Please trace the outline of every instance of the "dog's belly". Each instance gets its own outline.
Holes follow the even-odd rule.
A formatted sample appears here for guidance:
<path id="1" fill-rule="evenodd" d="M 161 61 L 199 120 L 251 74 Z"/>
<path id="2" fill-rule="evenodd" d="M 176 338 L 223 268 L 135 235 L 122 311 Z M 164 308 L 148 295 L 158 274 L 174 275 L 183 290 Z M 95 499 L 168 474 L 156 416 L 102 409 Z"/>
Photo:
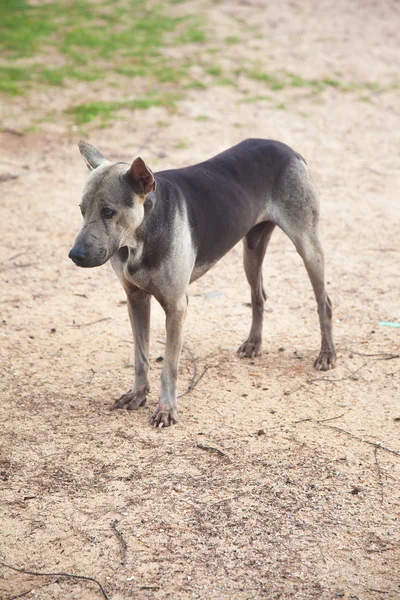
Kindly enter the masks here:
<path id="1" fill-rule="evenodd" d="M 235 223 L 230 224 L 228 219 L 214 234 L 214 241 L 212 236 L 213 230 L 212 223 L 205 227 L 201 233 L 197 232 L 197 255 L 195 263 L 190 279 L 190 283 L 200 278 L 220 260 L 258 224 L 263 222 L 272 221 L 271 216 L 264 207 L 254 219 L 249 219 L 247 215 L 237 218 Z"/>
<path id="2" fill-rule="evenodd" d="M 219 261 L 215 261 L 207 264 L 195 265 L 192 272 L 190 280 L 190 283 L 192 283 L 201 277 Z"/>

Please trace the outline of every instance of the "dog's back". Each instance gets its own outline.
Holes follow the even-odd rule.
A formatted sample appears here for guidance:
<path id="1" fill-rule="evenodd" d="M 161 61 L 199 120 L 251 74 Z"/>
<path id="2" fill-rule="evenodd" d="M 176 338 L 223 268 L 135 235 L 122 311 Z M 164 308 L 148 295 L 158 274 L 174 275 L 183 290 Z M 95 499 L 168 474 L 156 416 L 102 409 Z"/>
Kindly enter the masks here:
<path id="1" fill-rule="evenodd" d="M 184 202 L 197 251 L 196 267 L 214 264 L 250 231 L 252 227 L 259 222 L 272 220 L 272 211 L 269 210 L 275 193 L 286 170 L 291 164 L 300 162 L 304 167 L 305 160 L 287 145 L 273 140 L 248 139 L 202 163 L 188 167 L 158 172 L 155 176 L 161 196 L 165 198 L 167 188 L 173 188 L 175 202 Z"/>

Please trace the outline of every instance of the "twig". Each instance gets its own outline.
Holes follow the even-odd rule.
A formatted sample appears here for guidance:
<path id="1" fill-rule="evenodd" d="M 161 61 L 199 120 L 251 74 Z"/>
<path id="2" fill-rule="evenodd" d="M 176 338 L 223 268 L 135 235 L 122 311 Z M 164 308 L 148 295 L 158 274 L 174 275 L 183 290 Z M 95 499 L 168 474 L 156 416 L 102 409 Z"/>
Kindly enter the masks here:
<path id="1" fill-rule="evenodd" d="M 109 596 L 108 596 L 100 582 L 96 578 L 86 576 L 73 574 L 62 572 L 51 573 L 47 573 L 31 571 L 20 568 L 15 567 L 0 561 L 0 566 L 3 566 L 12 570 L 22 573 L 35 576 L 56 577 L 64 577 L 77 579 L 91 581 L 97 584 L 105 600 L 110 600 Z"/>
<path id="2" fill-rule="evenodd" d="M 116 520 L 111 523 L 111 526 L 116 533 L 117 536 L 120 541 L 122 549 L 122 552 L 123 558 L 121 562 L 121 565 L 125 566 L 126 564 L 127 550 L 127 545 L 125 540 L 122 534 L 117 528 L 118 521 Z"/>
<path id="3" fill-rule="evenodd" d="M 377 469 L 378 479 L 378 483 L 380 487 L 381 493 L 381 504 L 383 504 L 384 498 L 384 490 L 383 486 L 382 475 L 380 467 L 378 460 L 377 451 L 378 453 L 378 447 L 377 445 L 374 449 L 374 456 L 375 462 Z"/>
<path id="4" fill-rule="evenodd" d="M 22 131 L 18 130 L 14 128 L 8 127 L 4 127 L 6 128 L 2 128 L 2 133 L 7 133 L 11 135 L 14 135 L 20 137 L 22 137 L 26 134 Z"/>
<path id="5" fill-rule="evenodd" d="M 316 420 L 312 418 L 307 418 L 298 422 L 311 421 L 318 424 L 324 427 L 336 430 L 340 432 L 344 433 L 350 437 L 358 440 L 359 441 L 371 446 L 375 448 L 379 448 L 385 451 L 393 454 L 400 457 L 400 451 L 394 450 L 382 445 L 382 443 L 378 442 L 372 442 L 354 434 L 342 428 L 336 426 L 330 425 L 326 425 L 324 422 Z"/>
<path id="6" fill-rule="evenodd" d="M 20 598 L 22 598 L 30 593 L 30 592 L 35 591 L 35 592 L 40 589 L 44 588 L 50 585 L 51 583 L 52 582 L 48 582 L 43 585 L 39 586 L 35 586 L 35 588 L 33 589 L 28 590 L 20 594 L 7 598 L 7 600 L 16 600 Z"/>
<path id="7" fill-rule="evenodd" d="M 154 585 L 142 585 L 144 586 L 139 586 L 139 589 L 146 590 L 152 590 L 156 591 L 160 589 L 160 586 Z"/>
<path id="8" fill-rule="evenodd" d="M 90 385 L 92 382 L 94 378 L 96 373 L 94 369 L 92 367 L 91 369 L 92 375 L 90 379 L 87 383 Z"/>
<path id="9" fill-rule="evenodd" d="M 192 388 L 196 379 L 197 371 L 197 366 L 196 359 L 193 353 L 189 347 L 185 346 L 182 347 L 187 350 L 190 354 L 192 360 L 193 366 L 193 375 L 186 392 L 184 393 L 188 393 Z"/>
<path id="10" fill-rule="evenodd" d="M 354 375 L 371 362 L 370 360 L 362 365 L 354 371 L 348 375 L 342 378 L 334 378 L 336 379 L 324 377 L 316 378 L 315 378 L 308 380 L 307 381 L 308 384 L 315 382 L 323 381 L 332 382 L 338 382 L 346 380 L 352 378 Z"/>
<path id="11" fill-rule="evenodd" d="M 209 504 L 208 505 L 209 507 L 219 505 L 230 501 L 235 500 L 244 495 L 245 495 L 245 492 L 243 492 L 231 497 L 225 498 L 219 501 Z"/>
<path id="12" fill-rule="evenodd" d="M 28 263 L 19 264 L 15 264 L 14 263 L 13 268 L 27 268 L 32 266 L 36 264 L 34 262 L 30 262 Z M 10 270 L 10 267 L 9 268 Z"/>
<path id="13" fill-rule="evenodd" d="M 31 589 L 29 590 L 27 590 L 27 591 L 15 596 L 13 596 L 7 599 L 8 600 L 15 600 L 19 598 L 21 598 L 25 596 L 31 592 L 33 590 Z"/>
<path id="14" fill-rule="evenodd" d="M 344 412 L 343 414 L 333 417 L 320 420 L 317 420 L 318 423 L 323 423 L 329 421 L 335 420 L 340 418 L 344 416 Z"/>
<path id="15" fill-rule="evenodd" d="M 188 386 L 187 390 L 178 396 L 178 398 L 182 397 L 191 392 L 197 385 L 203 377 L 207 371 L 210 367 L 211 366 L 206 366 L 201 374 L 197 379 L 197 380 L 192 383 Z"/>
<path id="16" fill-rule="evenodd" d="M 19 175 L 11 173 L 6 173 L 4 174 L 0 174 L 0 183 L 5 182 L 9 180 L 13 180 L 19 178 Z"/>
<path id="17" fill-rule="evenodd" d="M 327 565 L 325 557 L 320 544 L 321 543 L 317 542 L 317 546 L 321 555 L 322 559 L 325 565 L 326 563 Z"/>
<path id="18" fill-rule="evenodd" d="M 314 421 L 318 423 L 323 423 L 329 421 L 335 420 L 340 418 L 344 416 L 344 412 L 343 414 L 333 417 L 320 420 L 317 420 L 311 417 L 302 419 L 294 422 L 296 424 L 308 421 Z"/>
<path id="19" fill-rule="evenodd" d="M 19 298 L 11 298 L 13 299 L 2 300 L 0 303 L 12 303 L 19 302 L 22 300 Z"/>
<path id="20" fill-rule="evenodd" d="M 101 322 L 109 320 L 111 320 L 111 317 L 105 317 L 107 318 L 102 318 L 92 322 L 81 324 L 74 324 L 71 326 L 78 328 L 80 328 L 88 326 Z"/>
<path id="21" fill-rule="evenodd" d="M 360 356 L 370 357 L 374 357 L 378 360 L 389 360 L 397 358 L 400 358 L 400 354 L 389 353 L 381 352 L 383 353 L 378 353 L 370 354 L 362 353 L 351 350 L 350 349 L 351 354 L 354 354 Z"/>
<path id="22" fill-rule="evenodd" d="M 15 259 L 28 253 L 29 250 L 25 250 L 27 251 L 20 252 L 14 255 L 9 258 L 8 257 L 8 261 L 10 261 L 15 260 Z"/>
<path id="23" fill-rule="evenodd" d="M 177 396 L 177 398 L 181 398 L 191 392 L 197 385 L 211 366 L 206 366 L 203 371 L 200 375 L 196 381 L 197 369 L 197 364 L 196 359 L 192 351 L 186 345 L 182 347 L 190 353 L 193 365 L 193 374 L 190 382 L 186 390 Z M 167 345 L 163 340 L 157 339 L 158 342 L 164 345 Z"/>
<path id="24" fill-rule="evenodd" d="M 382 443 L 378 442 L 372 442 L 363 438 L 360 437 L 339 427 L 330 425 L 325 425 L 321 423 L 323 425 L 322 426 L 337 430 L 344 433 L 350 437 L 354 438 L 364 443 L 376 448 L 379 448 L 395 455 L 400 456 L 400 452 L 389 448 L 382 445 Z"/>
<path id="25" fill-rule="evenodd" d="M 197 447 L 204 450 L 214 452 L 221 456 L 225 458 L 230 462 L 231 462 L 231 458 L 225 452 L 218 448 L 212 446 L 199 443 L 198 442 Z"/>
<path id="26" fill-rule="evenodd" d="M 284 396 L 288 396 L 295 392 L 299 390 L 306 385 L 305 383 L 298 386 L 297 387 L 290 390 L 286 390 L 283 394 Z"/>

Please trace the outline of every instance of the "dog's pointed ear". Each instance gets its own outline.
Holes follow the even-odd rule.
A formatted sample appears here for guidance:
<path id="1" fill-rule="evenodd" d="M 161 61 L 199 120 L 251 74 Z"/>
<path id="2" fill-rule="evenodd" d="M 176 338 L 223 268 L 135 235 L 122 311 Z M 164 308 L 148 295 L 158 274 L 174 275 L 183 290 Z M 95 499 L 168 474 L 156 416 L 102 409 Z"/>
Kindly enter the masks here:
<path id="1" fill-rule="evenodd" d="M 105 158 L 99 150 L 92 145 L 85 141 L 81 140 L 78 144 L 79 149 L 81 154 L 84 159 L 89 170 L 95 169 L 105 162 L 107 162 Z"/>
<path id="2" fill-rule="evenodd" d="M 156 182 L 152 173 L 145 163 L 142 158 L 138 157 L 133 162 L 130 168 L 127 173 L 127 177 L 129 178 L 135 189 L 139 194 L 144 195 L 148 194 L 156 189 Z"/>

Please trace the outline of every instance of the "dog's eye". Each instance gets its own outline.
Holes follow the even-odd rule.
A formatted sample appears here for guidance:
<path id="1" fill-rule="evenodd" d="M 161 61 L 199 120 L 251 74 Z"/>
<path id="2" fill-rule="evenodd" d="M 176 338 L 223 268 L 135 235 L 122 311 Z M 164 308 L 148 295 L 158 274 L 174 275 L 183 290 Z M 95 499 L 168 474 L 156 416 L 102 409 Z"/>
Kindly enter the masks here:
<path id="1" fill-rule="evenodd" d="M 116 212 L 111 209 L 107 208 L 103 208 L 101 211 L 101 216 L 104 218 L 108 219 L 112 218 L 115 214 L 115 213 Z"/>

